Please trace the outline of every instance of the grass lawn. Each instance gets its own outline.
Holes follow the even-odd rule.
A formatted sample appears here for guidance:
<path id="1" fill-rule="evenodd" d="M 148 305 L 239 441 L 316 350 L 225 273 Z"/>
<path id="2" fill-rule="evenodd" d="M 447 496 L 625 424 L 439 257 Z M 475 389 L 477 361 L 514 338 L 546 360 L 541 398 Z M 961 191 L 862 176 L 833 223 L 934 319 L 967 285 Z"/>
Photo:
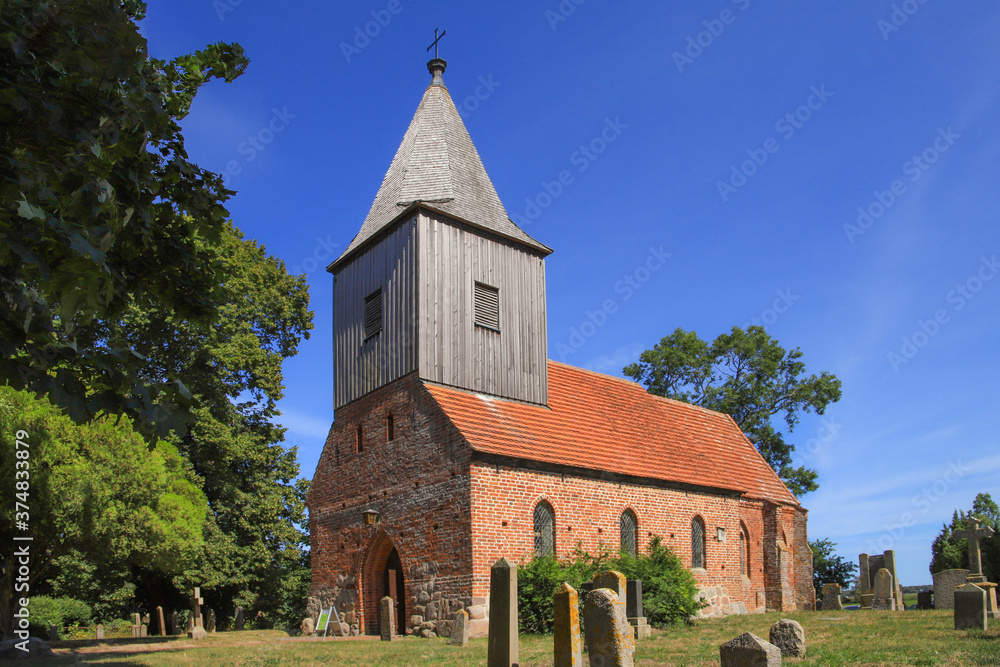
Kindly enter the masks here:
<path id="1" fill-rule="evenodd" d="M 757 615 L 700 621 L 691 626 L 655 632 L 651 640 L 640 642 L 634 658 L 637 666 L 670 665 L 694 665 L 706 667 L 719 664 L 719 645 L 748 630 L 767 639 L 769 626 L 780 618 L 793 618 L 805 627 L 808 655 L 803 659 L 785 659 L 785 665 L 883 665 L 1000 666 L 1000 628 L 983 633 L 953 630 L 953 615 L 947 611 L 885 613 L 844 611 Z M 331 665 L 338 666 L 405 666 L 428 665 L 454 667 L 486 664 L 487 640 L 473 640 L 467 649 L 449 646 L 447 639 L 406 639 L 388 644 L 369 639 L 312 641 L 289 637 L 281 631 L 223 632 L 196 643 L 185 638 L 149 639 L 144 643 L 110 644 L 54 642 L 59 658 L 33 662 L 37 665 L 196 665 L 262 667 Z M 552 637 L 521 636 L 520 667 L 552 666 Z"/>

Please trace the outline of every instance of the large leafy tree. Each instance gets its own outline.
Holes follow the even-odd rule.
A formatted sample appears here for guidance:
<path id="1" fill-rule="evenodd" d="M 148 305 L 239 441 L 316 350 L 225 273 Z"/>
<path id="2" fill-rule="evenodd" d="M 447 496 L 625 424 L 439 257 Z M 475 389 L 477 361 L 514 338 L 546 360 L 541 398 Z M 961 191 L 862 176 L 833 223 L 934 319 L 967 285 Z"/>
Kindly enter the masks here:
<path id="1" fill-rule="evenodd" d="M 835 553 L 836 544 L 825 538 L 809 542 L 813 556 L 813 575 L 814 585 L 817 595 L 822 595 L 823 584 L 835 583 L 847 588 L 854 577 L 854 572 L 858 570 L 858 565 L 852 562 L 844 560 L 841 556 Z"/>
<path id="2" fill-rule="evenodd" d="M 980 540 L 981 560 L 983 573 L 989 581 L 996 582 L 1000 572 L 1000 509 L 989 493 L 980 493 L 974 498 L 970 512 L 956 510 L 950 523 L 943 525 L 941 531 L 932 544 L 932 558 L 929 569 L 932 574 L 949 569 L 969 569 L 968 542 L 966 538 L 955 537 L 954 531 L 971 528 L 976 521 L 980 527 L 988 526 L 994 529 L 994 536 Z"/>
<path id="3" fill-rule="evenodd" d="M 105 588 L 89 596 L 100 613 L 116 613 L 123 597 L 131 596 L 130 568 L 142 568 L 171 575 L 190 569 L 202 550 L 208 507 L 198 479 L 175 446 L 160 440 L 151 450 L 127 419 L 100 418 L 89 424 L 77 425 L 49 402 L 0 385 L 0 503 L 14 509 L 15 498 L 28 507 L 23 524 L 16 524 L 13 512 L 6 512 L 0 524 L 0 540 L 11 546 L 15 535 L 29 536 L 28 596 L 52 589 L 51 581 L 74 563 L 102 573 Z M 0 585 L 0 626 L 5 636 L 11 633 L 15 573 L 21 564 L 11 548 L 2 557 L 2 581 Z"/>
<path id="4" fill-rule="evenodd" d="M 135 0 L 7 0 L 0 15 L 0 287 L 0 380 L 47 395 L 79 422 L 105 412 L 131 415 L 151 440 L 181 426 L 188 416 L 189 396 L 181 378 L 151 364 L 134 348 L 107 337 L 109 323 L 121 322 L 130 311 L 157 312 L 163 321 L 205 330 L 216 318 L 222 265 L 215 245 L 225 225 L 227 191 L 220 176 L 189 162 L 179 124 L 201 85 L 216 77 L 232 82 L 248 65 L 241 46 L 220 44 L 168 61 L 151 58 L 133 20 L 144 15 L 145 3 Z"/>
<path id="5" fill-rule="evenodd" d="M 694 333 L 679 328 L 641 355 L 638 362 L 625 367 L 624 374 L 645 385 L 650 393 L 694 404 L 731 415 L 735 421 L 793 493 L 800 495 L 818 488 L 815 470 L 791 465 L 794 446 L 775 425 L 775 417 L 779 417 L 790 434 L 798 422 L 800 412 L 823 414 L 827 406 L 841 398 L 841 381 L 830 373 L 804 376 L 805 367 L 800 349 L 786 350 L 760 326 L 750 326 L 746 330 L 735 327 L 710 343 L 701 339 Z"/>

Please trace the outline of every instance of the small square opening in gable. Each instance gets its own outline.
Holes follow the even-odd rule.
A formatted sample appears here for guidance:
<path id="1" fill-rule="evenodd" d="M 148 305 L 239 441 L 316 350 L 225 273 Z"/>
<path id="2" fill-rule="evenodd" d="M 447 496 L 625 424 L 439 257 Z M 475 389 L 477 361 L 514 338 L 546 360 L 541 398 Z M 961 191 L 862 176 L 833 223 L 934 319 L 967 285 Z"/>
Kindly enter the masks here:
<path id="1" fill-rule="evenodd" d="M 479 282 L 475 282 L 475 304 L 474 309 L 475 325 L 496 331 L 500 331 L 499 312 L 499 289 Z"/>
<path id="2" fill-rule="evenodd" d="M 382 290 L 380 288 L 365 298 L 364 307 L 364 336 L 366 340 L 379 333 L 382 329 Z"/>

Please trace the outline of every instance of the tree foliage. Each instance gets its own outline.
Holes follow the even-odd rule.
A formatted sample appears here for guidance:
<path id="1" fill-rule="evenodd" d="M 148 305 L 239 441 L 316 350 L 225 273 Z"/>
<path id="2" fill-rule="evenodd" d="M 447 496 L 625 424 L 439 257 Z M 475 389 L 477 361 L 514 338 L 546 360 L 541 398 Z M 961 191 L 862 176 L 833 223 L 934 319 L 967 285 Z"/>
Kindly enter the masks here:
<path id="1" fill-rule="evenodd" d="M 643 384 L 650 393 L 708 408 L 731 416 L 793 493 L 800 495 L 817 489 L 816 471 L 802 466 L 792 467 L 792 453 L 795 448 L 774 424 L 774 417 L 780 418 L 790 434 L 798 423 L 800 412 L 823 414 L 827 406 L 841 398 L 841 381 L 828 372 L 804 377 L 805 365 L 801 360 L 803 353 L 797 348 L 787 351 L 760 326 L 750 326 L 746 330 L 734 327 L 730 333 L 722 334 L 711 343 L 702 340 L 694 333 L 679 328 L 641 355 L 638 362 L 624 368 L 625 375 Z"/>
<path id="2" fill-rule="evenodd" d="M 230 194 L 220 176 L 189 162 L 179 124 L 201 85 L 214 78 L 232 81 L 244 71 L 248 61 L 239 45 L 216 44 L 169 61 L 148 58 L 146 44 L 132 20 L 143 17 L 145 3 L 134 0 L 10 0 L 0 14 L 0 283 L 0 380 L 49 396 L 79 422 L 105 412 L 132 416 L 152 441 L 183 425 L 190 399 L 183 380 L 163 368 L 153 368 L 141 352 L 108 337 L 108 323 L 119 323 L 130 310 L 159 313 L 160 321 L 204 330 L 217 316 L 222 260 L 216 246 L 228 215 L 223 203 Z"/>
<path id="3" fill-rule="evenodd" d="M 972 528 L 975 521 L 982 527 L 987 526 L 993 528 L 995 535 L 986 539 L 980 539 L 981 561 L 983 573 L 989 581 L 996 582 L 1000 572 L 1000 509 L 989 493 L 980 493 L 975 497 L 970 511 L 955 510 L 950 524 L 943 525 L 941 531 L 932 544 L 932 558 L 929 569 L 932 574 L 949 569 L 969 569 L 968 539 L 953 536 L 955 531 Z"/>
<path id="4" fill-rule="evenodd" d="M 15 481 L 28 482 L 22 485 L 30 511 L 26 526 L 16 526 L 12 512 L 0 524 L 0 538 L 7 544 L 14 544 L 13 535 L 31 535 L 28 585 L 35 591 L 58 573 L 55 564 L 60 559 L 80 555 L 93 569 L 115 571 L 134 566 L 176 575 L 191 566 L 201 550 L 208 507 L 193 470 L 173 445 L 162 440 L 151 450 L 125 417 L 119 421 L 106 417 L 82 426 L 75 423 L 49 402 L 0 385 L 0 501 L 7 507 L 15 507 Z M 15 561 L 12 549 L 4 555 L 0 627 L 9 634 L 14 586 Z M 28 451 L 27 458 L 17 458 L 17 451 Z M 18 439 L 28 447 L 17 447 Z M 19 477 L 16 471 L 28 471 Z"/>
<path id="5" fill-rule="evenodd" d="M 813 556 L 813 577 L 814 585 L 817 595 L 822 595 L 823 584 L 835 583 L 847 588 L 854 577 L 854 572 L 858 570 L 858 565 L 850 561 L 846 561 L 834 551 L 837 545 L 828 539 L 809 541 Z"/>

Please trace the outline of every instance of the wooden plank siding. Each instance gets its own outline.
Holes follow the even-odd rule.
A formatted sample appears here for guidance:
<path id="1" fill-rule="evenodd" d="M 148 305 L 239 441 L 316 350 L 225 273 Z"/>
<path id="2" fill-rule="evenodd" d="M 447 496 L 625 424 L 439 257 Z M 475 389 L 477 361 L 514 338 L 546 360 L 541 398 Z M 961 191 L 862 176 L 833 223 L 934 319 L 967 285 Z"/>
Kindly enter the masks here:
<path id="1" fill-rule="evenodd" d="M 417 327 L 416 293 L 417 259 L 416 215 L 400 223 L 395 229 L 344 266 L 338 268 L 334 276 L 333 308 L 334 408 L 338 408 L 417 369 L 416 349 Z M 374 336 L 364 339 L 364 299 L 378 288 L 382 288 L 382 330 Z"/>
<path id="2" fill-rule="evenodd" d="M 519 244 L 481 235 L 464 226 L 450 222 L 445 217 L 421 211 L 418 217 L 419 279 L 418 309 L 421 330 L 418 335 L 419 376 L 423 379 L 501 397 L 541 404 L 547 403 L 547 346 L 544 261 L 538 252 Z M 475 285 L 477 281 L 499 289 L 500 332 L 474 325 Z"/>

